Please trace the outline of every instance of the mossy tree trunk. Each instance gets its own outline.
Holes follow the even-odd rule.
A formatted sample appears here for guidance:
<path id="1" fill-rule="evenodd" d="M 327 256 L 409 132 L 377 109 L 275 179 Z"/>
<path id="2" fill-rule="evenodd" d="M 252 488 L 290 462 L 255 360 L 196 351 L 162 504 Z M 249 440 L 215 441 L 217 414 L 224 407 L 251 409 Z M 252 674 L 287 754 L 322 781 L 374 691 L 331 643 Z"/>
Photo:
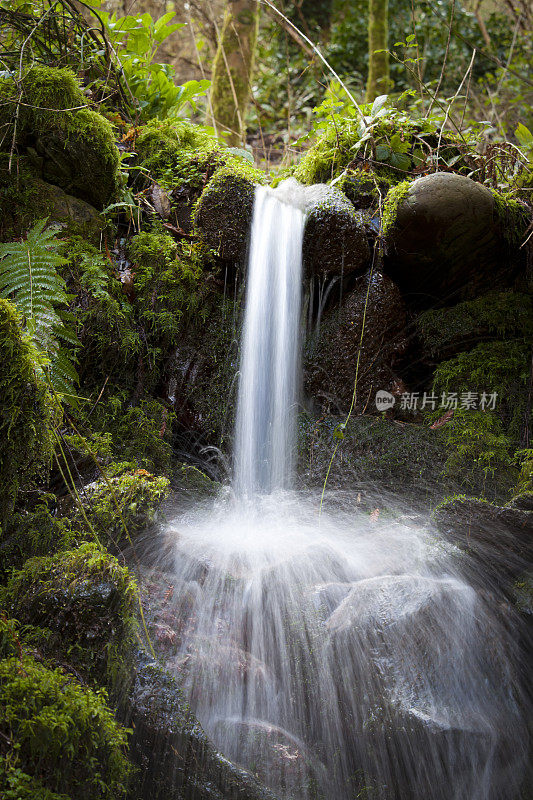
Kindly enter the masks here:
<path id="1" fill-rule="evenodd" d="M 259 13 L 257 0 L 228 0 L 213 67 L 211 94 L 211 102 L 213 121 L 218 133 L 226 132 L 228 144 L 237 145 L 243 141 L 245 134 L 245 116 L 250 96 L 250 85 L 254 62 Z"/>
<path id="2" fill-rule="evenodd" d="M 368 40 L 369 44 L 369 68 L 366 92 L 366 102 L 372 102 L 377 96 L 388 93 L 391 87 L 388 48 L 388 0 L 369 0 Z"/>

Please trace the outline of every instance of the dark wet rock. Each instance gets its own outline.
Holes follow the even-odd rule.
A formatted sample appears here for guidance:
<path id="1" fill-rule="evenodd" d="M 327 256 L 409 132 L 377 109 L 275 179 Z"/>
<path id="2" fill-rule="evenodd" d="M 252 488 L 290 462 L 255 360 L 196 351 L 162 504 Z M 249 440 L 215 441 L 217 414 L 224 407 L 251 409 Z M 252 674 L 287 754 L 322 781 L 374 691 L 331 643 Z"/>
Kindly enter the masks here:
<path id="1" fill-rule="evenodd" d="M 181 499 L 192 500 L 196 501 L 211 497 L 215 497 L 221 490 L 221 484 L 213 480 L 198 468 L 189 464 L 181 464 L 176 466 L 173 472 L 172 483 L 172 489 L 174 494 L 178 494 Z"/>
<path id="2" fill-rule="evenodd" d="M 138 653 L 134 679 L 130 694 L 123 704 L 121 715 L 122 721 L 133 729 L 130 745 L 130 756 L 140 770 L 128 794 L 131 800 L 249 800 L 274 800 L 273 795 L 263 787 L 246 771 L 234 765 L 216 751 L 190 711 L 174 679 L 145 653 Z"/>
<path id="3" fill-rule="evenodd" d="M 335 189 L 328 189 L 323 197 L 310 207 L 305 226 L 303 244 L 303 260 L 304 268 L 308 274 L 329 273 L 343 275 L 354 272 L 362 272 L 368 265 L 370 254 L 368 242 L 361 216 L 355 211 L 353 206 L 343 193 Z"/>
<path id="4" fill-rule="evenodd" d="M 311 598 L 317 609 L 327 617 L 337 608 L 350 592 L 353 586 L 351 583 L 335 582 L 331 582 L 319 586 L 314 589 Z"/>
<path id="5" fill-rule="evenodd" d="M 339 307 L 334 305 L 323 317 L 316 342 L 311 338 L 307 345 L 304 366 L 305 391 L 325 407 L 343 411 L 348 410 L 352 399 L 368 284 L 368 277 L 361 277 Z M 406 390 L 394 370 L 395 364 L 406 348 L 404 333 L 406 318 L 405 309 L 399 290 L 389 278 L 379 273 L 374 273 L 371 278 L 363 340 L 358 373 L 356 408 L 362 408 L 373 401 L 376 391 L 385 390 L 397 395 Z"/>
<path id="6" fill-rule="evenodd" d="M 520 228 L 524 231 L 527 227 L 527 214 L 514 206 L 506 210 L 504 200 L 497 200 L 488 188 L 468 178 L 452 173 L 436 173 L 416 180 L 402 192 L 394 188 L 385 205 L 384 223 L 385 271 L 416 304 L 445 303 L 458 296 L 465 299 L 485 290 L 509 286 L 516 274 Z"/>
<path id="7" fill-rule="evenodd" d="M 438 531 L 466 550 L 483 563 L 494 580 L 499 584 L 505 584 L 517 578 L 527 567 L 533 557 L 533 510 L 526 510 L 513 503 L 503 507 L 497 506 L 480 499 L 463 496 L 458 496 L 444 502 L 433 511 L 433 519 Z"/>
<path id="8" fill-rule="evenodd" d="M 533 490 L 527 490 L 517 495 L 510 501 L 506 503 L 505 508 L 509 509 L 513 509 L 527 511 L 533 511 Z"/>
<path id="9" fill-rule="evenodd" d="M 221 259 L 244 265 L 246 255 L 253 208 L 254 192 L 254 183 L 250 179 L 225 169 L 220 169 L 201 195 L 195 214 L 195 228 L 202 242 L 214 250 Z"/>
<path id="10" fill-rule="evenodd" d="M 454 577 L 438 578 L 415 575 L 385 575 L 360 581 L 328 620 L 330 661 L 334 674 L 347 740 L 353 741 L 354 755 L 367 776 L 395 789 L 391 797 L 447 800 L 451 785 L 461 785 L 465 797 L 475 796 L 483 764 L 490 764 L 491 782 L 483 796 L 495 800 L 521 776 L 528 746 L 511 748 L 521 721 L 515 704 L 508 701 L 517 675 L 509 676 L 505 637 L 470 586 Z M 424 770 L 412 755 L 413 741 L 424 756 Z M 483 683 L 478 671 L 480 650 L 484 664 Z M 463 628 L 465 617 L 476 621 Z"/>

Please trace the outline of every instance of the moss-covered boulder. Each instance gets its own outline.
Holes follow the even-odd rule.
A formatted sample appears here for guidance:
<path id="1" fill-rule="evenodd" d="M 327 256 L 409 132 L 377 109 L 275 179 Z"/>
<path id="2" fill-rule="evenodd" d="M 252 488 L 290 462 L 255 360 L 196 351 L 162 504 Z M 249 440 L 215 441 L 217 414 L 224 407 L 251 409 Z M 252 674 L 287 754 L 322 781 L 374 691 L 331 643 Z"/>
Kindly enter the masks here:
<path id="1" fill-rule="evenodd" d="M 320 200 L 312 205 L 308 213 L 304 232 L 303 249 L 303 257 L 304 269 L 310 274 L 330 273 L 341 275 L 365 270 L 370 257 L 370 251 L 362 219 L 348 199 L 338 190 L 328 188 Z"/>
<path id="2" fill-rule="evenodd" d="M 442 502 L 433 513 L 433 520 L 439 532 L 469 551 L 478 560 L 482 562 L 488 573 L 499 584 L 508 586 L 522 574 L 529 566 L 533 557 L 533 512 L 514 507 L 501 507 L 476 498 L 459 495 Z"/>
<path id="3" fill-rule="evenodd" d="M 406 349 L 405 328 L 406 317 L 404 305 L 398 289 L 389 278 L 379 273 L 373 273 L 369 288 L 367 276 L 358 279 L 355 286 L 342 300 L 340 306 L 334 303 L 321 322 L 317 340 L 312 339 L 307 343 L 304 367 L 304 383 L 306 391 L 325 408 L 334 411 L 347 411 L 351 404 L 357 371 L 357 410 L 373 403 L 375 394 L 379 389 L 395 393 L 403 391 L 401 382 L 394 370 L 395 364 Z M 364 321 L 364 334 L 360 351 L 363 317 Z"/>
<path id="4" fill-rule="evenodd" d="M 167 497 L 169 489 L 169 480 L 162 476 L 155 476 L 143 469 L 125 471 L 113 477 L 103 477 L 97 481 L 84 487 L 83 494 L 83 510 L 76 511 L 76 519 L 83 528 L 84 523 L 90 527 L 103 542 L 114 545 L 131 543 L 134 537 L 156 521 L 159 507 Z"/>
<path id="5" fill-rule="evenodd" d="M 298 473 L 300 481 L 305 487 L 323 487 L 325 473 L 329 470 L 328 488 L 348 490 L 350 498 L 355 501 L 360 493 L 362 503 L 370 502 L 370 508 L 381 507 L 391 498 L 391 507 L 397 507 L 399 501 L 407 501 L 410 508 L 420 506 L 427 508 L 427 502 L 435 503 L 451 493 L 460 491 L 460 485 L 454 476 L 444 474 L 447 453 L 442 430 L 433 430 L 425 424 L 408 424 L 381 416 L 366 414 L 353 415 L 344 429 L 346 416 L 318 413 L 314 415 L 303 413 L 298 416 Z M 335 447 L 337 451 L 332 463 L 331 459 Z M 343 503 L 347 503 L 347 496 L 343 493 Z"/>
<path id="6" fill-rule="evenodd" d="M 190 711 L 176 682 L 148 655 L 141 652 L 137 658 L 134 683 L 127 699 L 123 705 L 122 718 L 127 725 L 133 728 L 130 750 L 132 761 L 141 767 L 132 791 L 132 796 L 144 800 L 180 800 L 184 797 L 193 797 L 199 800 L 275 800 L 270 791 L 260 785 L 250 773 L 235 766 L 217 752 Z"/>
<path id="7" fill-rule="evenodd" d="M 224 168 L 219 170 L 202 193 L 196 209 L 195 218 L 195 228 L 202 241 L 216 252 L 221 259 L 237 263 L 243 265 L 246 257 L 254 200 L 254 182 L 242 174 L 236 174 L 230 169 Z"/>
<path id="8" fill-rule="evenodd" d="M 57 415 L 57 407 L 46 386 L 36 372 L 36 354 L 31 344 L 23 335 L 18 323 L 18 316 L 14 305 L 8 301 L 0 298 L 0 473 L 2 477 L 0 484 L 0 525 L 5 522 L 12 510 L 19 489 L 31 487 L 37 479 L 45 474 L 49 466 L 53 449 L 51 429 Z"/>
<path id="9" fill-rule="evenodd" d="M 10 77 L 0 80 L 0 98 L 3 104 L 0 120 L 11 125 L 17 112 L 16 142 L 19 152 L 30 154 L 43 179 L 88 202 L 100 209 L 109 203 L 118 190 L 119 184 L 118 172 L 119 154 L 115 144 L 112 125 L 90 107 L 74 75 L 70 70 L 35 65 L 30 68 L 18 84 Z M 11 144 L 11 137 L 5 137 L 4 147 Z"/>
<path id="10" fill-rule="evenodd" d="M 137 604 L 137 589 L 126 568 L 119 565 L 116 559 L 94 544 L 86 543 L 74 550 L 60 552 L 52 556 L 32 558 L 25 563 L 22 569 L 16 571 L 0 594 L 0 604 L 24 625 L 37 627 L 35 642 L 43 654 L 56 663 L 68 666 L 90 683 L 116 685 L 118 680 L 126 681 L 129 673 L 127 664 L 136 629 L 135 612 Z"/>
<path id="11" fill-rule="evenodd" d="M 7 800 L 110 800 L 124 797 L 130 769 L 125 753 L 127 740 L 126 733 L 115 720 L 108 706 L 105 692 L 87 689 L 60 668 L 50 670 L 27 654 L 0 660 L 0 795 Z"/>
<path id="12" fill-rule="evenodd" d="M 472 300 L 462 302 L 450 307 L 427 310 L 418 315 L 415 322 L 417 333 L 421 340 L 424 356 L 429 360 L 448 358 L 468 349 L 482 341 L 498 338 L 514 339 L 519 338 L 528 344 L 533 338 L 533 298 L 525 294 L 511 291 L 500 292 L 492 291 Z"/>
<path id="13" fill-rule="evenodd" d="M 67 193 L 58 186 L 44 181 L 38 176 L 28 157 L 19 157 L 16 161 L 14 170 L 8 172 L 8 155 L 0 153 L 0 238 L 4 240 L 12 240 L 24 235 L 35 222 L 46 217 L 50 223 L 54 224 L 66 234 L 78 234 L 98 246 L 102 236 L 106 231 L 107 223 L 92 205 Z"/>
<path id="14" fill-rule="evenodd" d="M 383 219 L 383 232 L 385 251 L 384 269 L 397 283 L 403 292 L 408 294 L 417 305 L 447 303 L 453 298 L 468 299 L 481 291 L 510 286 L 519 268 L 519 245 L 528 225 L 528 211 L 514 200 L 496 197 L 488 188 L 466 177 L 452 173 L 435 173 L 408 183 L 400 184 L 389 192 L 385 204 Z"/>

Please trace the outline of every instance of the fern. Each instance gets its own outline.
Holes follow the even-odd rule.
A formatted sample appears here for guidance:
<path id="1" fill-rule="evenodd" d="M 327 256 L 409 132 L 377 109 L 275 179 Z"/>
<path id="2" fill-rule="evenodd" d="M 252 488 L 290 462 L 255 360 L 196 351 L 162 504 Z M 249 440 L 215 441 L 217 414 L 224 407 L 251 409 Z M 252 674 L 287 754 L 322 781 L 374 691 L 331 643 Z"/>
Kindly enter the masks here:
<path id="1" fill-rule="evenodd" d="M 0 244 L 0 296 L 14 300 L 21 315 L 23 326 L 42 355 L 38 366 L 47 376 L 55 391 L 65 396 L 72 395 L 73 387 L 78 378 L 74 365 L 73 351 L 62 346 L 61 342 L 76 347 L 79 343 L 64 309 L 68 302 L 65 284 L 57 269 L 68 262 L 58 252 L 60 243 L 56 238 L 57 229 L 51 228 L 45 230 L 47 219 L 37 221 L 28 233 L 25 241 Z"/>

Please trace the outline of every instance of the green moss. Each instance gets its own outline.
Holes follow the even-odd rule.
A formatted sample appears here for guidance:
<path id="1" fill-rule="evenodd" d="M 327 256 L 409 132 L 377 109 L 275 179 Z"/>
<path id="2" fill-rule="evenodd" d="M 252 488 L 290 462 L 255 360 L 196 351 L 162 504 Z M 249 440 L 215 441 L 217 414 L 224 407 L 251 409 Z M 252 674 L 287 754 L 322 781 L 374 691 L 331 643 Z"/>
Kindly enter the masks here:
<path id="1" fill-rule="evenodd" d="M 255 184 L 264 181 L 265 177 L 261 171 L 254 168 L 248 163 L 241 161 L 219 169 L 204 190 L 194 210 L 195 231 L 206 245 L 216 251 L 217 255 L 223 259 L 243 263 L 245 258 L 254 202 Z"/>
<path id="2" fill-rule="evenodd" d="M 64 192 L 60 187 L 43 181 L 38 175 L 42 169 L 39 165 L 33 164 L 28 156 L 15 156 L 11 173 L 8 169 L 9 154 L 0 152 L 0 239 L 7 241 L 22 237 L 36 221 L 48 217 L 50 222 L 58 223 L 65 235 L 77 235 L 94 244 L 98 244 L 103 235 L 112 235 L 111 226 L 87 203 Z"/>
<path id="3" fill-rule="evenodd" d="M 155 522 L 158 508 L 168 495 L 169 482 L 167 478 L 150 474 L 145 469 L 123 472 L 125 473 L 106 479 L 102 479 L 95 483 L 85 487 L 83 504 L 85 515 L 101 540 L 114 543 L 121 541 L 126 542 Z M 83 526 L 84 518 L 78 514 L 79 524 Z"/>
<path id="4" fill-rule="evenodd" d="M 396 186 L 390 189 L 386 197 L 383 211 L 381 232 L 383 236 L 387 235 L 395 221 L 398 209 L 401 204 L 408 195 L 411 186 L 411 182 L 406 180 L 401 182 Z"/>
<path id="5" fill-rule="evenodd" d="M 140 165 L 150 172 L 151 176 L 165 186 L 173 187 L 185 184 L 195 189 L 200 189 L 223 161 L 222 150 L 217 139 L 202 128 L 183 121 L 152 121 L 141 128 L 135 143 L 135 147 Z"/>
<path id="6" fill-rule="evenodd" d="M 18 324 L 18 316 L 14 305 L 8 301 L 0 298 L 0 473 L 2 477 L 0 488 L 0 523 L 5 522 L 11 512 L 19 490 L 30 488 L 47 474 L 53 450 L 51 428 L 56 421 L 57 407 L 46 386 L 37 378 L 35 368 L 35 352 L 31 343 L 24 337 Z"/>
<path id="7" fill-rule="evenodd" d="M 116 723 L 108 706 L 105 692 L 85 689 L 60 669 L 51 670 L 38 663 L 28 655 L 21 659 L 11 658 L 0 661 L 0 730 L 3 740 L 11 744 L 0 770 L 0 787 L 3 797 L 37 797 L 57 800 L 57 795 L 67 795 L 78 800 L 114 800 L 125 795 L 126 782 L 130 769 L 124 753 L 126 746 L 126 732 Z M 38 793 L 29 794 L 30 789 Z"/>
<path id="8" fill-rule="evenodd" d="M 518 201 L 514 195 L 508 192 L 502 193 L 496 190 L 491 190 L 495 202 L 496 222 L 500 227 L 504 238 L 511 250 L 516 250 L 524 241 L 531 219 L 531 213 L 529 209 L 525 204 Z"/>
<path id="9" fill-rule="evenodd" d="M 76 549 L 45 557 L 33 558 L 27 561 L 21 569 L 14 572 L 6 587 L 0 590 L 0 603 L 23 624 L 42 628 L 39 646 L 46 657 L 59 663 L 67 663 L 89 682 L 116 686 L 128 677 L 127 663 L 136 632 L 135 612 L 137 605 L 137 589 L 126 568 L 120 566 L 117 560 L 93 543 L 85 543 Z"/>
<path id="10" fill-rule="evenodd" d="M 41 66 L 33 66 L 25 74 L 20 82 L 21 96 L 13 79 L 5 78 L 0 81 L 0 98 L 4 104 L 3 116 L 10 128 L 17 106 L 19 110 L 16 133 L 16 139 L 19 146 L 29 148 L 41 162 L 43 178 L 84 199 L 101 209 L 109 202 L 118 189 L 118 175 L 119 157 L 111 124 L 98 113 L 87 107 L 87 101 L 71 70 Z"/>
<path id="11" fill-rule="evenodd" d="M 175 414 L 155 399 L 141 399 L 136 406 L 131 407 L 125 393 L 116 393 L 99 402 L 89 420 L 93 430 L 111 435 L 111 450 L 114 458 L 133 462 L 137 467 L 161 474 L 166 474 L 170 470 L 172 451 L 171 446 Z"/>
<path id="12" fill-rule="evenodd" d="M 487 337 L 504 337 L 519 336 L 526 342 L 533 340 L 533 299 L 525 294 L 508 291 L 506 292 L 491 292 L 474 300 L 460 303 L 453 307 L 426 311 L 417 318 L 416 327 L 423 341 L 425 350 L 434 356 L 459 346 L 463 347 L 479 339 Z"/>
<path id="13" fill-rule="evenodd" d="M 79 538 L 79 534 L 73 529 L 69 519 L 55 516 L 51 509 L 57 500 L 53 495 L 47 495 L 39 499 L 37 506 L 30 510 L 22 510 L 17 513 L 12 514 L 5 526 L 5 539 L 0 555 L 0 577 L 5 576 L 11 569 L 20 567 L 25 560 L 31 556 L 46 555 L 75 546 Z"/>

